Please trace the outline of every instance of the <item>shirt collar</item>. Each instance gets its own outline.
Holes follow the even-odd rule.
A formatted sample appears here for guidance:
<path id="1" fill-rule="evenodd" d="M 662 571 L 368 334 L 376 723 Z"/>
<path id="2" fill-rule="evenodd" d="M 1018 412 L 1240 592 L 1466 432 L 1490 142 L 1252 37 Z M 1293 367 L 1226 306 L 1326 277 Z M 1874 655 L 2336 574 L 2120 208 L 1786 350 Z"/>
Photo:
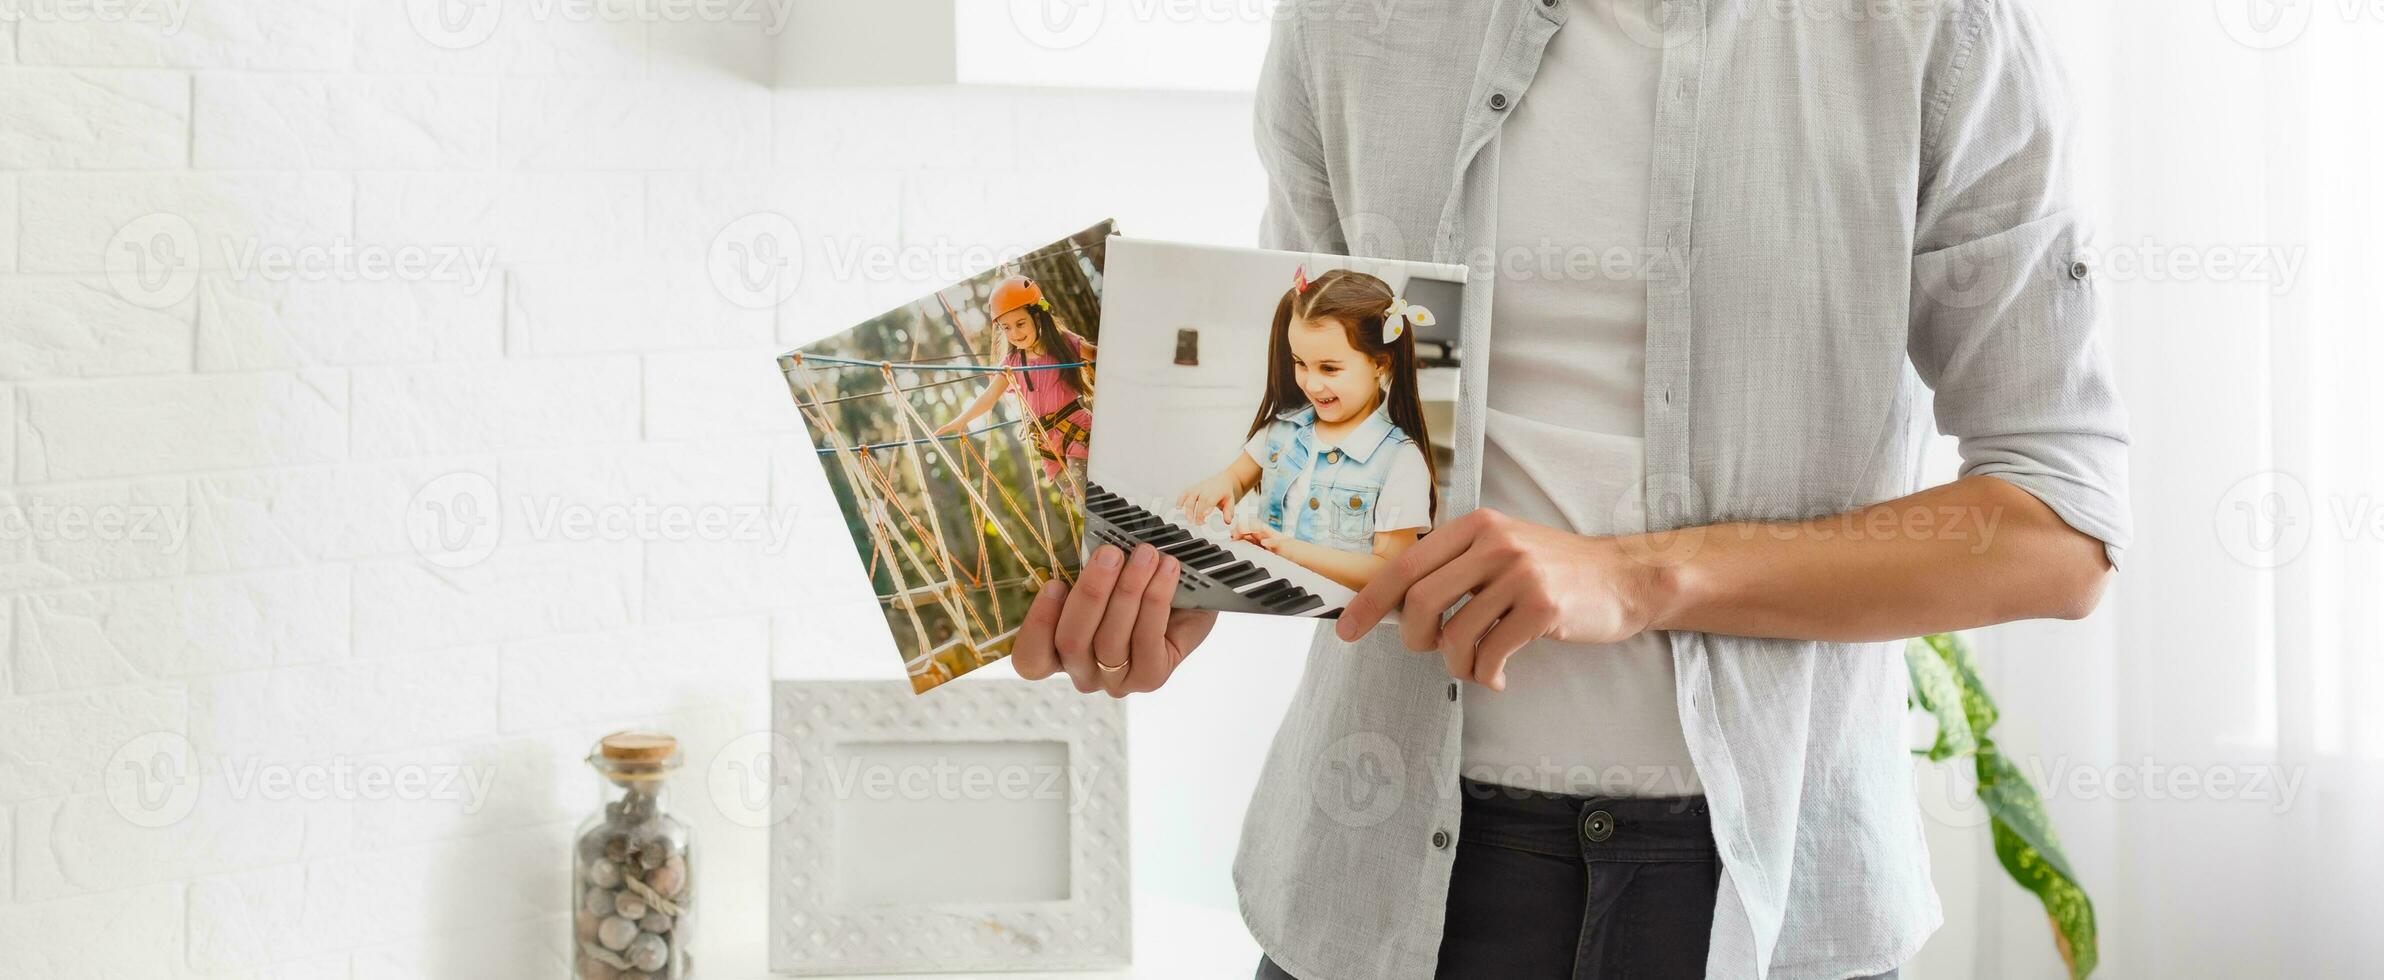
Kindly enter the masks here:
<path id="1" fill-rule="evenodd" d="M 1377 404 L 1374 411 L 1335 447 L 1358 462 L 1364 463 L 1382 446 L 1390 441 L 1396 427 L 1388 417 L 1388 398 Z M 1292 423 L 1306 433 L 1313 433 L 1316 412 L 1310 404 L 1297 409 L 1279 413 L 1278 420 Z"/>

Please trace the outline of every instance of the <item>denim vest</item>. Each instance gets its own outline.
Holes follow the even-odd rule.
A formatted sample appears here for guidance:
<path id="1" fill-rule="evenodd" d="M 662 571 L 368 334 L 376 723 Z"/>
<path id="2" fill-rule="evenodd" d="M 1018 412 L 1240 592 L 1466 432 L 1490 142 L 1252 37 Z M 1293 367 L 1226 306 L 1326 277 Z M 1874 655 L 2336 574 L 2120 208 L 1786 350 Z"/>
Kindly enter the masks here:
<path id="1" fill-rule="evenodd" d="M 1377 503 L 1402 448 L 1414 440 L 1389 420 L 1386 406 L 1379 405 L 1340 445 L 1317 454 L 1313 406 L 1281 414 L 1269 425 L 1261 488 L 1264 516 L 1270 527 L 1301 540 L 1349 552 L 1373 552 Z M 1319 467 L 1303 500 L 1295 501 L 1285 499 L 1311 463 Z M 1295 516 L 1287 526 L 1286 510 Z"/>

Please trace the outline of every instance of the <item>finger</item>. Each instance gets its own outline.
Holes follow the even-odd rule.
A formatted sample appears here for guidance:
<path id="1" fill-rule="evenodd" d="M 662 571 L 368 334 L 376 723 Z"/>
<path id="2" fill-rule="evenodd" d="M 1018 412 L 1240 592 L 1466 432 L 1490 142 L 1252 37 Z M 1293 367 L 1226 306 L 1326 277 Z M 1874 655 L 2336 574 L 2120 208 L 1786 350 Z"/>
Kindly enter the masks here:
<path id="1" fill-rule="evenodd" d="M 1167 647 L 1167 631 L 1171 623 L 1171 604 L 1180 580 L 1180 562 L 1173 556 L 1164 556 L 1140 596 L 1130 645 L 1132 662 L 1122 685 L 1124 692 L 1135 693 L 1156 690 L 1172 672 L 1173 659 Z"/>
<path id="2" fill-rule="evenodd" d="M 1053 643 L 1054 634 L 1068 590 L 1065 582 L 1055 578 L 1047 581 L 1039 591 L 1022 621 L 1017 637 L 1013 643 L 1010 659 L 1018 674 L 1027 680 L 1039 680 L 1050 676 L 1059 666 Z"/>
<path id="3" fill-rule="evenodd" d="M 1439 632 L 1439 646 L 1444 653 L 1454 647 L 1477 649 L 1481 639 L 1508 611 L 1513 602 L 1512 588 L 1502 580 L 1487 583 L 1442 623 Z"/>
<path id="4" fill-rule="evenodd" d="M 1061 666 L 1067 671 L 1081 693 L 1091 693 L 1099 688 L 1092 659 L 1091 644 L 1094 633 L 1108 606 L 1108 601 L 1123 562 L 1123 552 L 1111 545 L 1101 545 L 1086 564 L 1065 603 L 1055 635 L 1055 643 Z"/>
<path id="5" fill-rule="evenodd" d="M 1418 652 L 1429 651 L 1439 646 L 1444 617 L 1469 593 L 1488 584 L 1491 576 L 1487 570 L 1480 569 L 1480 562 L 1470 555 L 1442 565 L 1421 578 L 1406 589 L 1399 606 L 1400 620 L 1398 626 L 1403 643 L 1408 649 Z"/>
<path id="6" fill-rule="evenodd" d="M 1191 523 L 1196 524 L 1200 523 L 1199 499 L 1197 494 L 1192 491 L 1187 491 L 1178 496 L 1176 503 L 1177 508 L 1185 512 L 1187 520 Z"/>
<path id="7" fill-rule="evenodd" d="M 1345 641 L 1353 640 L 1374 628 L 1391 610 L 1400 609 L 1405 622 L 1404 598 L 1410 587 L 1466 551 L 1472 540 L 1479 521 L 1461 519 L 1425 535 L 1377 572 L 1373 579 L 1345 607 L 1336 627 L 1337 634 Z"/>
<path id="8" fill-rule="evenodd" d="M 1153 546 L 1146 543 L 1137 545 L 1125 564 L 1110 595 L 1107 607 L 1095 632 L 1092 646 L 1097 670 L 1096 679 L 1104 690 L 1113 697 L 1122 696 L 1126 672 L 1115 670 L 1098 670 L 1100 664 L 1116 667 L 1130 663 L 1133 652 L 1129 647 L 1144 594 L 1159 563 L 1159 554 Z"/>
<path id="9" fill-rule="evenodd" d="M 1477 682 L 1499 691 L 1505 690 L 1507 682 L 1505 667 L 1514 654 L 1531 641 L 1547 634 L 1553 622 L 1553 615 L 1524 604 L 1511 608 L 1490 630 L 1477 645 L 1474 665 Z"/>

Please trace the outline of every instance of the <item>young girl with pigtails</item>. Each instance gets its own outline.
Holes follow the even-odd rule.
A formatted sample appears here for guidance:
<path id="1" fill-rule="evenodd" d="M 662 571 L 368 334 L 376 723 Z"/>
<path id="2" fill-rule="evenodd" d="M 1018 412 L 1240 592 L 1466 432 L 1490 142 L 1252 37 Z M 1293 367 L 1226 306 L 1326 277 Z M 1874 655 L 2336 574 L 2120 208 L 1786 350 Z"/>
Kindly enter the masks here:
<path id="1" fill-rule="evenodd" d="M 1092 374 L 1089 366 L 1097 356 L 1096 345 L 1061 325 L 1038 283 L 1026 276 L 1012 276 L 995 285 L 987 311 L 1001 339 L 1004 352 L 999 363 L 1013 370 L 994 376 L 979 397 L 958 415 L 935 430 L 938 437 L 964 432 L 969 424 L 989 411 L 1005 393 L 1016 392 L 1022 412 L 1036 421 L 1037 447 L 1047 477 L 1058 482 L 1068 499 L 1083 500 L 1091 430 Z"/>
<path id="2" fill-rule="evenodd" d="M 1310 282 L 1302 270 L 1278 303 L 1271 330 L 1267 385 L 1244 447 L 1225 468 L 1184 492 L 1177 503 L 1195 526 L 1214 513 L 1233 519 L 1234 537 L 1253 542 L 1351 589 L 1362 589 L 1383 566 L 1416 542 L 1437 516 L 1436 476 L 1417 383 L 1413 328 L 1432 325 L 1431 311 L 1407 303 L 1377 276 L 1334 269 Z M 1257 494 L 1249 515 L 1237 515 L 1240 500 L 1254 490 Z"/>

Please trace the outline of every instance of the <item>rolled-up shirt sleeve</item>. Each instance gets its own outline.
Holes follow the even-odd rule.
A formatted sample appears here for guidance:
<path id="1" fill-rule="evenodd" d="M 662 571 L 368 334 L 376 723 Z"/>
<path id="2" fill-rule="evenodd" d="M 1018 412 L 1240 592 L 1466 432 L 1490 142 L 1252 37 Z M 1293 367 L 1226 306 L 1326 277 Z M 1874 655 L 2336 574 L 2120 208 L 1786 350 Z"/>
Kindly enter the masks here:
<path id="1" fill-rule="evenodd" d="M 1917 215 L 1909 356 L 1918 374 L 1934 391 L 1938 429 L 1959 440 L 1963 476 L 1986 475 L 2009 481 L 2040 499 L 2070 526 L 2103 542 L 2114 567 L 2130 539 L 2131 524 L 2127 500 L 2127 426 L 2100 326 L 2100 289 L 2068 165 L 2067 115 L 2061 73 L 2041 28 L 2024 8 L 2004 0 L 1974 0 L 1962 6 L 1929 97 L 1922 150 L 1923 180 Z"/>
<path id="2" fill-rule="evenodd" d="M 1255 146 L 1269 181 L 1260 234 L 1261 247 L 1287 250 L 1346 253 L 1313 102 L 1314 80 L 1310 74 L 1301 27 L 1305 11 L 1298 9 L 1299 0 L 1287 0 L 1274 18 L 1271 38 L 1254 98 Z"/>

